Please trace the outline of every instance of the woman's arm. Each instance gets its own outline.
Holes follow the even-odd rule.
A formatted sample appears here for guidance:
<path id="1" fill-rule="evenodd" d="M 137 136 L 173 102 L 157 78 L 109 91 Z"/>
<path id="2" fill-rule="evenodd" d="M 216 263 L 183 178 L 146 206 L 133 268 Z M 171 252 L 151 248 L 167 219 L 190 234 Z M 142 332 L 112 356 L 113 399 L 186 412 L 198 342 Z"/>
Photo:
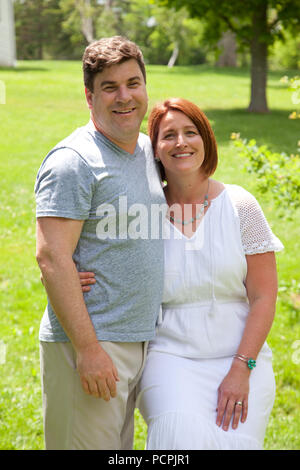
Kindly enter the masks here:
<path id="1" fill-rule="evenodd" d="M 275 313 L 277 293 L 277 278 L 276 261 L 274 252 L 262 253 L 264 254 L 247 255 L 247 269 L 246 286 L 250 307 L 248 317 L 242 338 L 240 344 L 236 353 L 255 359 L 262 347 L 266 339 L 272 325 Z M 235 430 L 241 417 L 242 422 L 246 421 L 248 410 L 249 376 L 251 372 L 246 363 L 234 357 L 230 370 L 220 385 L 218 391 L 217 424 L 227 431 L 232 417 L 232 426 Z M 236 405 L 236 402 L 243 402 L 242 406 Z"/>

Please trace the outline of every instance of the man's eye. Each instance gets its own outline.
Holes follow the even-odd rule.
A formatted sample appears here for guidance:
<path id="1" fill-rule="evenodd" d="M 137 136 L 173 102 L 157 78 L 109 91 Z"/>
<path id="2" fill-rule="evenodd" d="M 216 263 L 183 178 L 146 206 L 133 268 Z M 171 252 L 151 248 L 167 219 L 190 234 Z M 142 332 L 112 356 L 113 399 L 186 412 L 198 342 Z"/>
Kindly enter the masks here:
<path id="1" fill-rule="evenodd" d="M 115 90 L 117 88 L 113 86 L 108 86 L 110 87 L 106 87 L 105 86 L 104 91 L 109 92 L 111 92 Z"/>

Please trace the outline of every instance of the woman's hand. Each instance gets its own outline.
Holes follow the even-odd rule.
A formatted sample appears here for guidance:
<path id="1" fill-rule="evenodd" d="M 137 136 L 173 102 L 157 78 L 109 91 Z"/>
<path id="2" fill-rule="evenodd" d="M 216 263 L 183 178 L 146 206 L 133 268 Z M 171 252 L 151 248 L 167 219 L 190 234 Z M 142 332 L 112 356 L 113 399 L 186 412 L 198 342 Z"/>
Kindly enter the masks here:
<path id="1" fill-rule="evenodd" d="M 82 287 L 82 292 L 89 292 L 91 289 L 90 285 L 96 284 L 95 283 L 96 281 L 94 275 L 95 277 L 95 274 L 91 272 L 78 272 L 80 283 Z M 42 275 L 41 273 L 40 279 L 43 285 L 44 285 L 44 280 Z"/>
<path id="2" fill-rule="evenodd" d="M 248 409 L 249 380 L 250 370 L 244 362 L 234 359 L 230 370 L 220 385 L 218 390 L 217 418 L 216 423 L 219 427 L 222 425 L 222 430 L 227 431 L 232 419 L 232 428 L 236 429 L 240 421 L 245 422 L 247 417 Z"/>
<path id="3" fill-rule="evenodd" d="M 78 272 L 80 283 L 82 287 L 82 291 L 85 292 L 89 292 L 91 289 L 90 285 L 92 285 L 96 283 L 95 274 L 92 272 Z"/>

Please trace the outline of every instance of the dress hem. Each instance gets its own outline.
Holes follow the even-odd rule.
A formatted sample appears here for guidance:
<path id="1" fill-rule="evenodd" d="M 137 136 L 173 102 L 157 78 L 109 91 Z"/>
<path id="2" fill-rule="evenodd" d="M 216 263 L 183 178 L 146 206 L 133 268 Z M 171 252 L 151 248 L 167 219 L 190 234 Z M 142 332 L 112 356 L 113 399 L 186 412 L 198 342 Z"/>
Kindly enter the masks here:
<path id="1" fill-rule="evenodd" d="M 217 426 L 207 422 L 202 416 L 184 412 L 176 411 L 170 411 L 149 419 L 148 427 L 148 436 L 146 450 L 264 450 L 259 440 L 237 430 L 239 429 L 225 431 Z"/>

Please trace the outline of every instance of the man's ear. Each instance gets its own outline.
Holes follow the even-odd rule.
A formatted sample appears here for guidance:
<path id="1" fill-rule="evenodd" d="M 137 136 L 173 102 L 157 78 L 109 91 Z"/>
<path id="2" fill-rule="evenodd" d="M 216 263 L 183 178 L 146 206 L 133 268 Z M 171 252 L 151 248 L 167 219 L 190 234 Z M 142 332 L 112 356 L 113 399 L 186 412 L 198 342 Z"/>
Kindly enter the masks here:
<path id="1" fill-rule="evenodd" d="M 85 87 L 85 92 L 87 104 L 89 109 L 92 109 L 93 107 L 93 102 L 92 100 L 93 94 L 90 90 Z"/>

